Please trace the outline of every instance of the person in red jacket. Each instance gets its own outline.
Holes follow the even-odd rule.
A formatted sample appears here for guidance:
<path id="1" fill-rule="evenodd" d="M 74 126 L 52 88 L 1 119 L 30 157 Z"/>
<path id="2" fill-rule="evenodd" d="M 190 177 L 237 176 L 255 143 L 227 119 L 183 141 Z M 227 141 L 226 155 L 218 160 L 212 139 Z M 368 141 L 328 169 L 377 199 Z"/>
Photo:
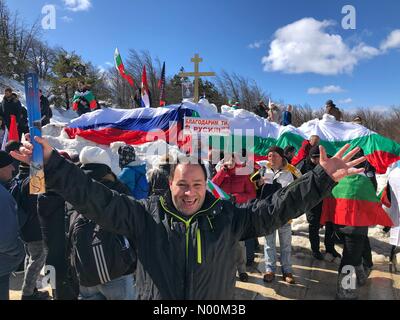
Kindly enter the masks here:
<path id="1" fill-rule="evenodd" d="M 301 147 L 298 152 L 296 156 L 295 155 L 291 161 L 291 163 L 294 167 L 295 166 L 302 161 L 302 160 L 307 158 L 309 154 L 311 147 L 319 144 L 320 139 L 318 135 L 312 135 L 309 140 L 304 140 Z"/>
<path id="2" fill-rule="evenodd" d="M 234 155 L 230 155 L 223 160 L 223 164 L 212 180 L 218 186 L 233 197 L 232 199 L 235 203 L 242 204 L 256 198 L 256 192 L 255 185 L 250 180 L 250 175 L 245 173 L 245 164 L 236 160 Z M 238 267 L 239 279 L 244 282 L 248 282 L 248 275 L 246 271 L 246 250 L 244 241 L 240 241 L 236 249 L 237 265 Z"/>
<path id="3" fill-rule="evenodd" d="M 245 174 L 239 171 L 245 170 L 245 165 L 237 161 L 234 156 L 229 156 L 223 160 L 223 165 L 213 178 L 212 181 L 220 187 L 227 193 L 234 197 L 234 201 L 239 204 L 245 203 L 251 200 L 256 198 L 256 194 L 255 185 L 250 180 L 249 174 Z"/>

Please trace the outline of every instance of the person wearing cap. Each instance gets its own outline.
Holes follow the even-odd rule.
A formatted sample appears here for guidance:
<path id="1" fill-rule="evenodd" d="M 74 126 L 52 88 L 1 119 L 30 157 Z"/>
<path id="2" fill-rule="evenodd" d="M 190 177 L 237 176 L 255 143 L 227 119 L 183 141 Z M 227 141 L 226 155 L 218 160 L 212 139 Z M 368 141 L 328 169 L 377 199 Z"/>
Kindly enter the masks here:
<path id="1" fill-rule="evenodd" d="M 11 179 L 14 168 L 12 164 L 14 159 L 5 151 L 0 151 L 0 202 L 1 206 L 0 215 L 0 300 L 9 300 L 9 280 L 11 273 L 15 271 L 24 259 L 25 253 L 22 240 L 20 239 L 18 222 L 17 217 L 17 213 L 15 200 L 7 190 L 5 186 Z"/>
<path id="2" fill-rule="evenodd" d="M 306 213 L 306 217 L 309 224 L 309 239 L 311 247 L 313 257 L 318 260 L 323 260 L 324 258 L 320 251 L 320 242 L 319 231 L 321 227 L 320 221 L 321 217 L 323 201 L 322 200 L 319 204 L 307 212 Z M 310 148 L 309 156 L 301 161 L 296 167 L 302 174 L 306 174 L 307 172 L 311 171 L 319 164 L 320 156 L 319 146 L 316 145 Z M 341 258 L 341 255 L 335 250 L 334 243 L 334 232 L 332 223 L 328 222 L 325 225 L 325 235 L 324 242 L 326 254 L 331 256 L 333 258 Z M 328 256 L 328 260 L 333 260 Z"/>
<path id="3" fill-rule="evenodd" d="M 261 188 L 260 198 L 262 199 L 271 195 L 275 192 L 287 186 L 296 179 L 300 177 L 301 173 L 294 167 L 289 165 L 284 155 L 284 149 L 273 145 L 268 151 L 268 160 L 257 173 L 253 175 L 252 180 L 256 180 L 256 176 L 260 177 L 256 184 Z M 291 261 L 291 244 L 292 238 L 290 221 L 288 219 L 277 231 L 279 235 L 281 256 L 280 257 L 282 269 L 283 280 L 290 284 L 294 284 L 295 282 L 293 275 Z M 274 281 L 276 270 L 276 230 L 265 237 L 265 244 L 264 248 L 266 272 L 262 278 L 266 283 Z"/>
<path id="4" fill-rule="evenodd" d="M 110 145 L 110 147 L 114 152 L 117 151 L 119 158 L 119 166 L 121 171 L 118 175 L 118 179 L 120 180 L 128 186 L 131 192 L 131 195 L 137 200 L 146 199 L 149 195 L 149 184 L 146 177 L 146 165 L 145 161 L 142 161 L 136 157 L 136 152 L 134 147 L 123 142 L 115 142 Z"/>
<path id="5" fill-rule="evenodd" d="M 334 116 L 337 121 L 342 121 L 343 116 L 342 113 L 336 106 L 333 102 L 332 100 L 327 100 L 325 104 L 325 113 L 330 115 Z"/>
<path id="6" fill-rule="evenodd" d="M 63 158 L 56 152 L 45 138 L 34 137 L 35 141 L 42 145 L 47 188 L 51 188 L 62 195 L 69 202 L 80 209 L 85 217 L 108 229 L 132 239 L 137 250 L 138 259 L 136 275 L 139 299 L 144 300 L 174 299 L 207 300 L 233 299 L 235 290 L 236 259 L 233 253 L 237 242 L 269 234 L 316 205 L 329 194 L 337 182 L 348 176 L 360 173 L 364 170 L 352 167 L 364 161 L 365 157 L 352 160 L 357 148 L 344 155 L 351 145 L 345 145 L 333 158 L 328 158 L 322 145 L 320 165 L 293 183 L 264 199 L 258 200 L 239 206 L 229 201 L 214 197 L 212 193 L 206 190 L 207 176 L 205 167 L 195 159 L 184 156 L 178 157 L 177 163 L 171 166 L 168 192 L 162 196 L 154 196 L 144 200 L 138 201 L 129 196 L 112 191 L 102 184 L 87 178 L 81 169 Z M 12 156 L 27 163 L 31 163 L 32 144 L 24 141 L 24 147 L 17 152 L 11 152 Z"/>

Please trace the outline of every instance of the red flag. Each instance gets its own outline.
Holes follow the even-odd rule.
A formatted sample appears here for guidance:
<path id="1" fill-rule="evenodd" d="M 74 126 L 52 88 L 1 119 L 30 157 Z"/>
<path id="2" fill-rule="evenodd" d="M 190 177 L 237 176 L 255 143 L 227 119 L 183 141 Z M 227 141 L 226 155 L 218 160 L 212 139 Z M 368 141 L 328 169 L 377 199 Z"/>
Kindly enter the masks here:
<path id="1" fill-rule="evenodd" d="M 151 103 L 150 102 L 150 97 L 147 80 L 147 77 L 146 68 L 144 64 L 143 69 L 142 75 L 141 92 L 141 103 L 142 107 L 150 107 Z"/>
<path id="2" fill-rule="evenodd" d="M 19 141 L 19 136 L 17 127 L 16 116 L 14 115 L 10 115 L 10 128 L 8 137 L 8 141 Z"/>
<path id="3" fill-rule="evenodd" d="M 160 106 L 164 106 L 166 105 L 165 96 L 165 61 L 163 64 L 161 75 L 161 77 L 158 83 L 158 87 L 160 90 Z"/>

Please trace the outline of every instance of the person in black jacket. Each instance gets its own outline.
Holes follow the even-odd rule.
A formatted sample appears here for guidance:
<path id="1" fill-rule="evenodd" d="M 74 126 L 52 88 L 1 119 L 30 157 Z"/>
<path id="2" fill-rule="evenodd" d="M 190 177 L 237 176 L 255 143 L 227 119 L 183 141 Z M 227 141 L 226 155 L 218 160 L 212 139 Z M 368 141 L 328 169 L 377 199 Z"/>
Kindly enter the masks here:
<path id="1" fill-rule="evenodd" d="M 41 292 L 36 289 L 36 282 L 45 263 L 47 254 L 47 249 L 44 244 L 37 212 L 37 195 L 31 195 L 29 192 L 29 180 L 30 182 L 29 172 L 30 168 L 26 164 L 21 163 L 18 174 L 11 183 L 11 188 L 16 183 L 18 190 L 13 195 L 19 194 L 16 199 L 17 205 L 24 209 L 18 211 L 18 218 L 20 226 L 21 237 L 25 244 L 25 250 L 27 255 L 25 263 L 25 273 L 22 288 L 22 300 L 46 300 L 50 298 L 48 292 Z"/>
<path id="2" fill-rule="evenodd" d="M 206 191 L 206 171 L 203 165 L 186 158 L 178 159 L 178 164 L 172 165 L 170 173 L 170 188 L 165 196 L 154 196 L 145 200 L 137 201 L 128 196 L 115 192 L 86 176 L 81 170 L 58 155 L 44 138 L 35 137 L 35 140 L 43 146 L 46 181 L 46 185 L 61 194 L 87 217 L 110 231 L 125 235 L 134 240 L 138 255 L 137 270 L 137 285 L 140 299 L 232 299 L 234 294 L 236 266 L 234 249 L 239 241 L 269 234 L 292 219 L 311 209 L 330 193 L 336 182 L 349 175 L 364 171 L 352 167 L 364 161 L 364 157 L 351 161 L 352 157 L 359 149 L 352 150 L 345 157 L 344 154 L 350 146 L 346 145 L 333 157 L 328 159 L 322 146 L 320 165 L 293 183 L 262 200 L 255 200 L 240 208 L 229 201 L 214 198 L 212 194 Z M 33 145 L 25 141 L 19 153 L 13 151 L 12 156 L 29 164 Z"/>
<path id="3" fill-rule="evenodd" d="M 12 97 L 14 102 L 18 105 L 18 109 L 20 110 L 20 116 L 19 120 L 17 117 L 17 124 L 19 137 L 21 140 L 22 134 L 25 134 L 29 132 L 28 117 L 28 113 L 26 108 L 22 106 L 17 94 L 16 93 L 12 93 Z"/>
<path id="4" fill-rule="evenodd" d="M 316 206 L 306 213 L 307 220 L 309 224 L 309 238 L 313 257 L 319 260 L 323 260 L 324 258 L 320 251 L 320 244 L 319 231 L 321 227 L 320 221 L 322 210 L 323 201 L 322 201 Z M 312 170 L 319 164 L 320 156 L 319 146 L 315 146 L 311 147 L 308 157 L 304 159 L 296 166 L 300 171 L 303 175 L 304 174 Z M 326 253 L 332 255 L 333 258 L 341 258 L 341 255 L 335 250 L 334 243 L 334 235 L 333 226 L 331 222 L 327 222 L 325 228 L 325 235 L 324 242 Z"/>
<path id="5" fill-rule="evenodd" d="M 11 115 L 15 115 L 17 123 L 17 125 L 19 124 L 21 117 L 21 109 L 22 107 L 20 103 L 13 95 L 12 89 L 10 88 L 6 88 L 4 92 L 4 96 L 2 102 L 0 106 L 0 115 L 4 120 L 6 127 L 10 130 Z"/>
<path id="6" fill-rule="evenodd" d="M 71 261 L 79 279 L 79 298 L 83 300 L 131 300 L 135 299 L 135 291 L 133 273 L 136 267 L 136 256 L 134 248 L 126 237 L 118 237 L 124 244 L 124 253 L 114 251 L 115 247 L 111 241 L 107 241 L 107 239 L 115 239 L 115 232 L 105 232 L 98 228 L 96 224 L 83 216 L 80 207 L 74 206 L 76 212 L 72 214 L 69 231 L 69 240 L 71 244 Z M 121 194 L 130 195 L 131 191 L 125 184 L 120 181 L 110 168 L 111 160 L 105 151 L 97 147 L 86 147 L 81 150 L 80 157 L 82 164 L 81 169 L 88 177 Z M 93 228 L 106 238 L 105 239 L 98 235 L 98 243 L 92 243 L 93 232 Z M 122 263 L 120 257 L 117 261 L 112 259 L 114 254 L 123 255 L 127 258 Z M 77 231 L 82 222 L 93 227 L 83 228 Z M 80 262 L 75 260 L 79 260 L 87 262 L 83 269 Z M 90 245 L 86 241 L 86 235 L 90 236 Z M 96 263 L 96 267 L 92 269 L 88 265 L 94 265 L 94 259 Z M 76 232 L 80 232 L 78 237 Z M 96 275 L 94 278 L 92 274 Z"/>
<path id="7" fill-rule="evenodd" d="M 52 117 L 53 116 L 49 101 L 47 97 L 42 94 L 42 90 L 40 88 L 39 90 L 40 103 L 41 117 L 42 117 L 41 124 L 43 126 L 49 124 Z"/>

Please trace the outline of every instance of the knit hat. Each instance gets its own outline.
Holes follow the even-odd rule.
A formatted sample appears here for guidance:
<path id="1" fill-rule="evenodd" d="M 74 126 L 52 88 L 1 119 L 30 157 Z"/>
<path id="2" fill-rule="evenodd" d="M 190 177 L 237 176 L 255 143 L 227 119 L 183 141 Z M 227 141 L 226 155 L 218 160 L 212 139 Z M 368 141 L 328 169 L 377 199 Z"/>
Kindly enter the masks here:
<path id="1" fill-rule="evenodd" d="M 319 157 L 320 155 L 319 145 L 315 145 L 311 147 L 309 152 L 309 156 L 312 157 Z"/>
<path id="2" fill-rule="evenodd" d="M 284 154 L 284 150 L 281 148 L 277 146 L 273 146 L 271 147 L 270 147 L 267 153 L 268 155 L 271 152 L 275 152 L 279 154 L 283 159 L 285 158 Z"/>
<path id="3" fill-rule="evenodd" d="M 81 151 L 79 156 L 79 160 L 83 166 L 85 164 L 92 163 L 105 164 L 111 168 L 111 160 L 107 152 L 102 149 L 98 147 L 92 146 L 85 146 Z"/>
<path id="4" fill-rule="evenodd" d="M 2 150 L 0 152 L 0 169 L 5 167 L 13 163 L 13 158 L 6 152 Z"/>
<path id="5" fill-rule="evenodd" d="M 135 149 L 133 146 L 129 145 L 124 145 L 120 147 L 119 147 L 118 151 L 119 157 L 119 165 L 121 169 L 130 163 L 136 160 L 136 156 Z"/>

